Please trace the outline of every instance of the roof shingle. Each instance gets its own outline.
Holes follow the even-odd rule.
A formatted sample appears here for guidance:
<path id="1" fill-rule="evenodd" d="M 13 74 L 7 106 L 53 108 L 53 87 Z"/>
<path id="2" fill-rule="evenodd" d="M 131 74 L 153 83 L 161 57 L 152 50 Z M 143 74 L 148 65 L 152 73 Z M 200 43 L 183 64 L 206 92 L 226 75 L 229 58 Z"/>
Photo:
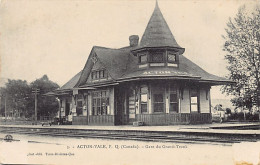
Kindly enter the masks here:
<path id="1" fill-rule="evenodd" d="M 59 89 L 57 90 L 65 90 L 72 89 L 76 84 L 78 82 L 81 75 L 82 71 L 79 72 L 74 76 L 66 83 Z"/>
<path id="2" fill-rule="evenodd" d="M 176 41 L 163 16 L 159 8 L 157 2 L 156 5 L 152 15 L 147 26 L 143 35 L 140 43 L 140 47 L 172 47 L 181 48 Z"/>
<path id="3" fill-rule="evenodd" d="M 211 81 L 220 83 L 230 83 L 231 81 L 227 79 L 213 75 L 207 72 L 191 61 L 184 56 L 179 55 L 179 67 L 154 67 L 144 68 L 140 69 L 138 65 L 138 58 L 132 54 L 132 51 L 144 48 L 172 47 L 181 50 L 181 55 L 184 51 L 184 48 L 181 48 L 176 41 L 163 16 L 159 8 L 157 2 L 155 8 L 147 26 L 141 40 L 140 45 L 133 47 L 125 47 L 118 49 L 114 49 L 102 47 L 94 46 L 83 70 L 73 77 L 71 80 L 61 87 L 61 90 L 70 89 L 74 87 L 93 85 L 93 83 L 88 84 L 87 79 L 91 72 L 93 66 L 93 62 L 91 62 L 90 58 L 94 53 L 100 61 L 104 68 L 105 67 L 112 79 L 110 79 L 107 83 L 111 82 L 122 81 L 135 78 L 141 79 L 142 78 L 160 78 L 164 77 L 166 78 L 191 79 L 195 79 L 201 81 Z M 100 83 L 98 81 L 97 85 Z"/>

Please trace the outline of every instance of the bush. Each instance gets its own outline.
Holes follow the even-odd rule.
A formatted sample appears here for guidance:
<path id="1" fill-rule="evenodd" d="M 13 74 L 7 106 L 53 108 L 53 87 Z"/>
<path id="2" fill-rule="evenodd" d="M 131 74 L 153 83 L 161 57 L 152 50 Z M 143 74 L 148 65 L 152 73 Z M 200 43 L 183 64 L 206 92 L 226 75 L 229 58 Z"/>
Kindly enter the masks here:
<path id="1" fill-rule="evenodd" d="M 234 112 L 236 113 L 232 113 L 228 116 L 228 120 L 233 120 L 244 121 L 244 112 L 238 112 L 240 113 Z M 253 113 L 255 114 L 248 112 L 250 113 L 246 113 L 245 116 L 246 121 L 259 121 L 259 113 Z"/>
<path id="2" fill-rule="evenodd" d="M 231 109 L 230 108 L 226 108 L 226 114 L 231 114 Z"/>

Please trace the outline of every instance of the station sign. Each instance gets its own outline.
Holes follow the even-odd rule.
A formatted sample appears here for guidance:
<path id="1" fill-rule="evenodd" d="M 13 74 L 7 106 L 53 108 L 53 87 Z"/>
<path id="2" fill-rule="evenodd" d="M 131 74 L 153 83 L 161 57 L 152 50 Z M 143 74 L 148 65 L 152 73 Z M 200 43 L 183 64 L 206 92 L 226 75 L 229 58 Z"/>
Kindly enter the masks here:
<path id="1" fill-rule="evenodd" d="M 78 93 L 78 89 L 73 89 L 73 95 L 77 95 Z"/>
<path id="2" fill-rule="evenodd" d="M 174 74 L 177 75 L 175 74 L 180 75 L 188 75 L 188 73 L 184 72 L 170 71 L 146 71 L 141 74 L 146 75 L 170 75 Z"/>

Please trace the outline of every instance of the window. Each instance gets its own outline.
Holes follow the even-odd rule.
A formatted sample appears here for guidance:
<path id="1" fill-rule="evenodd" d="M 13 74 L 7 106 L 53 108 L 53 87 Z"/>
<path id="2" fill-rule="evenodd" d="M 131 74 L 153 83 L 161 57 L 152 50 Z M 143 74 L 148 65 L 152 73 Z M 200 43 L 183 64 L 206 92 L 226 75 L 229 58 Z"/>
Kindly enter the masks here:
<path id="1" fill-rule="evenodd" d="M 100 74 L 99 73 L 101 72 L 97 71 L 96 72 L 96 79 L 100 79 Z"/>
<path id="2" fill-rule="evenodd" d="M 150 61 L 152 62 L 156 62 L 161 63 L 159 62 L 164 62 L 164 59 L 163 54 L 164 56 L 163 52 L 151 52 L 150 57 Z"/>
<path id="3" fill-rule="evenodd" d="M 176 54 L 170 53 L 168 55 L 168 62 L 176 62 Z"/>
<path id="4" fill-rule="evenodd" d="M 191 96 L 191 112 L 198 112 L 198 93 L 197 89 L 191 89 L 190 98 Z"/>
<path id="5" fill-rule="evenodd" d="M 153 111 L 156 113 L 160 112 L 164 112 L 164 97 L 165 89 L 162 87 L 155 86 L 154 88 L 153 86 Z"/>
<path id="6" fill-rule="evenodd" d="M 141 109 L 141 113 L 147 113 L 148 111 L 147 107 L 148 97 L 148 88 L 146 87 L 141 87 L 140 90 L 140 102 L 141 106 L 140 104 Z"/>
<path id="7" fill-rule="evenodd" d="M 107 73 L 106 70 L 103 69 L 101 70 L 92 71 L 91 76 L 91 77 L 93 80 L 98 79 L 106 78 L 107 77 Z"/>
<path id="8" fill-rule="evenodd" d="M 99 72 L 100 78 L 104 78 L 104 70 L 100 70 Z"/>
<path id="9" fill-rule="evenodd" d="M 92 79 L 96 79 L 96 75 L 95 77 L 96 72 L 94 71 L 92 71 L 91 76 Z"/>
<path id="10" fill-rule="evenodd" d="M 139 63 L 146 63 L 147 61 L 147 55 L 145 54 L 139 54 Z"/>
<path id="11" fill-rule="evenodd" d="M 169 103 L 170 101 L 169 112 L 175 113 L 178 113 L 178 101 L 177 90 L 176 86 L 170 86 L 170 97 L 169 101 L 170 99 Z"/>
<path id="12" fill-rule="evenodd" d="M 163 94 L 154 94 L 153 96 L 154 100 L 153 98 L 154 104 L 154 112 L 163 112 L 164 110 L 164 100 L 163 102 L 164 98 L 163 100 Z"/>
<path id="13" fill-rule="evenodd" d="M 108 108 L 107 108 L 109 105 L 109 95 L 108 91 L 103 90 L 101 91 L 97 91 L 93 92 L 92 107 L 92 115 L 107 115 Z"/>
<path id="14" fill-rule="evenodd" d="M 107 71 L 103 70 L 98 71 L 100 72 L 100 78 L 106 78 L 106 72 Z"/>
<path id="15" fill-rule="evenodd" d="M 77 115 L 82 115 L 83 113 L 82 108 L 83 110 L 83 95 L 81 94 L 76 95 L 77 99 L 75 100 L 77 100 L 76 107 L 76 111 Z"/>

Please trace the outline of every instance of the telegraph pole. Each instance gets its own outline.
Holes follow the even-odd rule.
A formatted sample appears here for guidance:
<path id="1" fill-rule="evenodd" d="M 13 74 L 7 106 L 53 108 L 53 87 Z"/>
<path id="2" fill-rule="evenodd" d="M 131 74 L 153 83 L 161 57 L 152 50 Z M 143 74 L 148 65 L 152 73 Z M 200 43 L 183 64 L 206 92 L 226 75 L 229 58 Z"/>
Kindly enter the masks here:
<path id="1" fill-rule="evenodd" d="M 5 103 L 4 101 L 5 107 L 5 121 L 7 121 L 7 112 L 6 101 L 7 93 L 5 96 L 5 101 L 4 99 Z"/>
<path id="2" fill-rule="evenodd" d="M 41 90 L 36 88 L 31 92 L 34 94 L 35 98 L 35 124 L 37 124 L 37 95 L 38 95 L 40 91 Z"/>
<path id="3" fill-rule="evenodd" d="M 260 120 L 260 107 L 259 109 L 260 105 L 260 89 L 258 84 L 257 91 L 257 108 L 259 115 L 259 122 Z"/>
<path id="4" fill-rule="evenodd" d="M 1 107 L 2 103 L 2 95 L 0 95 L 0 110 L 2 110 L 2 105 Z"/>

